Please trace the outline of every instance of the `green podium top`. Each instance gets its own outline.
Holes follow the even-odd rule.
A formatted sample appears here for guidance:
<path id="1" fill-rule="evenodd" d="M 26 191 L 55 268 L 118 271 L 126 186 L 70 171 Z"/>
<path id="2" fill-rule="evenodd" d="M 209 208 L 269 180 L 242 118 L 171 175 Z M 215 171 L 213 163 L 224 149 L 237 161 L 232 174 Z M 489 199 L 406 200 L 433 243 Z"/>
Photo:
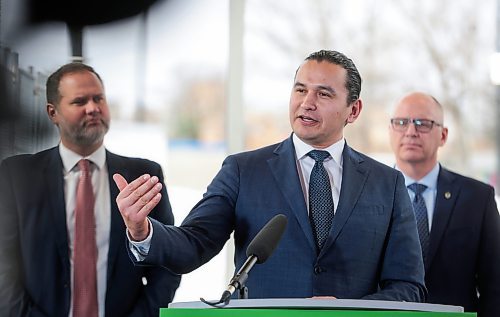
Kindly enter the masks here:
<path id="1" fill-rule="evenodd" d="M 249 309 L 225 308 L 221 309 L 185 308 L 162 308 L 160 311 L 160 317 L 249 317 L 253 317 L 257 316 L 262 317 L 337 317 L 475 317 L 476 313 L 441 312 L 415 311 L 376 310 L 356 310 L 334 309 L 286 309 L 282 308 L 270 309 Z"/>
<path id="2" fill-rule="evenodd" d="M 340 317 L 475 317 L 477 313 L 464 313 L 462 307 L 456 306 L 420 303 L 370 300 L 360 300 L 340 299 L 330 300 L 306 298 L 284 298 L 280 299 L 250 299 L 240 300 L 234 299 L 224 308 L 213 308 L 201 302 L 170 303 L 169 308 L 160 308 L 160 317 L 227 317 L 231 316 L 244 317 L 256 316 L 263 317 L 321 317 L 325 316 Z"/>

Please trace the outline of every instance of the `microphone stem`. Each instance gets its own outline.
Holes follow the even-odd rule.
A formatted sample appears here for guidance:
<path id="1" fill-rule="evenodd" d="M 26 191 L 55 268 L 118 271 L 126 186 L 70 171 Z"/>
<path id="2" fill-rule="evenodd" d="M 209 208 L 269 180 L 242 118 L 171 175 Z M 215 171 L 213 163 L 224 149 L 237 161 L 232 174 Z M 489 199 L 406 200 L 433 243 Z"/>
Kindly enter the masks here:
<path id="1" fill-rule="evenodd" d="M 240 290 L 245 287 L 245 283 L 248 277 L 248 273 L 258 260 L 257 256 L 251 255 L 247 259 L 240 269 L 236 274 L 231 280 L 226 291 L 225 290 L 221 297 L 220 302 L 227 304 L 231 296 L 236 290 Z"/>
<path id="2" fill-rule="evenodd" d="M 252 255 L 250 255 L 237 273 L 233 279 L 233 280 L 238 278 L 238 276 L 242 275 L 246 275 L 246 277 L 248 277 L 248 273 L 258 260 L 258 259 L 256 256 Z M 244 282 L 243 280 L 242 285 Z"/>

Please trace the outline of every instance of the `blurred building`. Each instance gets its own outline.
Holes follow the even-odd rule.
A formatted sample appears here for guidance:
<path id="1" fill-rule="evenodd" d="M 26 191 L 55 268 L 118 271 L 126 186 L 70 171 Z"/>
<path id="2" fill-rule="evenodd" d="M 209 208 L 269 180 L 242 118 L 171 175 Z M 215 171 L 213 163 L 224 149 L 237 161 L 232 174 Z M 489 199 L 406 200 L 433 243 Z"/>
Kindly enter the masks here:
<path id="1" fill-rule="evenodd" d="M 26 70 L 19 68 L 18 59 L 18 54 L 5 47 L 0 47 L 0 143 L 0 159 L 13 155 L 23 153 L 33 153 L 47 148 L 56 144 L 59 138 L 57 130 L 47 117 L 46 111 L 45 94 L 45 83 L 48 76 L 39 72 L 35 72 L 33 68 Z"/>

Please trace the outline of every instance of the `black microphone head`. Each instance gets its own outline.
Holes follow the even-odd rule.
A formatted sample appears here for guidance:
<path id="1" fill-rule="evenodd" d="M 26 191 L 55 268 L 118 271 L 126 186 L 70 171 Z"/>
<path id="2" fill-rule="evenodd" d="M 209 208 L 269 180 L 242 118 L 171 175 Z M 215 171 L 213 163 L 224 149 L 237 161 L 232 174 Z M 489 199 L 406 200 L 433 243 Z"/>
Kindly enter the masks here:
<path id="1" fill-rule="evenodd" d="M 260 264 L 265 262 L 268 258 L 274 251 L 278 244 L 285 230 L 287 223 L 287 218 L 284 214 L 279 214 L 275 216 L 261 229 L 250 243 L 246 251 L 246 255 L 249 256 L 253 255 L 257 257 L 257 263 Z"/>

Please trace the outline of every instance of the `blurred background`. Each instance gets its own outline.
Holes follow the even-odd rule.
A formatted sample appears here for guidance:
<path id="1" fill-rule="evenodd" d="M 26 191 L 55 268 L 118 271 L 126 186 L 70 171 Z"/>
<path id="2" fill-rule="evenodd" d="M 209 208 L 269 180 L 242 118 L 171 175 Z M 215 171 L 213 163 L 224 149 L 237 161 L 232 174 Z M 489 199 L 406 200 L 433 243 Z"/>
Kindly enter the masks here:
<path id="1" fill-rule="evenodd" d="M 181 221 L 198 200 L 228 154 L 278 142 L 289 136 L 288 102 L 295 70 L 309 53 L 322 49 L 339 50 L 354 60 L 364 80 L 361 97 L 364 101 L 363 113 L 356 123 L 346 128 L 346 139 L 351 146 L 389 165 L 394 163 L 388 140 L 389 118 L 393 104 L 408 91 L 422 90 L 435 96 L 445 107 L 445 124 L 450 128 L 448 144 L 440 151 L 440 161 L 451 169 L 498 187 L 500 95 L 500 62 L 495 52 L 500 50 L 499 0 L 483 0 L 480 4 L 466 0 L 336 0 L 215 0 L 85 1 L 40 1 L 0 0 L 0 159 L 13 154 L 35 152 L 58 144 L 58 135 L 45 114 L 45 78 L 64 63 L 79 59 L 94 67 L 103 79 L 112 116 L 111 129 L 105 140 L 108 149 L 119 154 L 147 158 L 162 164 L 177 224 Z M 175 301 L 219 298 L 234 270 L 232 245 L 228 244 L 218 256 L 200 269 L 184 276 Z"/>

